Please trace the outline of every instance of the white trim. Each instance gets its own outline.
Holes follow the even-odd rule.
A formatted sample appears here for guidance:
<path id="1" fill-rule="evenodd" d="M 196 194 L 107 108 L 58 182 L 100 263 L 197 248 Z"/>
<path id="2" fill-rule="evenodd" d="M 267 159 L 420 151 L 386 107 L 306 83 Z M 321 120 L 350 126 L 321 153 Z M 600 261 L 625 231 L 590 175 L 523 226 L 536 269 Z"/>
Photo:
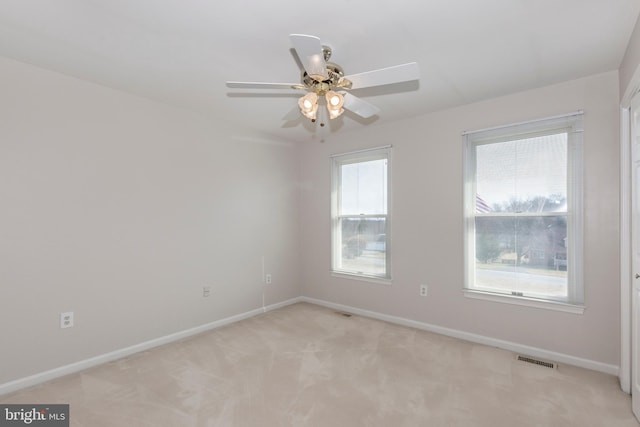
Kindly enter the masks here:
<path id="1" fill-rule="evenodd" d="M 430 324 L 348 306 L 317 299 L 306 297 L 301 297 L 301 301 L 330 308 L 336 310 L 347 312 L 391 323 L 427 331 L 484 345 L 491 346 L 518 353 L 592 370 L 605 373 L 611 375 L 617 376 L 619 371 L 618 366 L 586 359 L 511 342 Z"/>
<path id="2" fill-rule="evenodd" d="M 331 153 L 330 158 L 345 156 L 348 156 L 352 155 L 365 153 L 367 152 L 392 148 L 392 145 L 383 145 L 385 146 L 380 146 L 372 148 L 368 148 L 349 152 L 332 154 Z"/>
<path id="3" fill-rule="evenodd" d="M 621 100 L 621 146 L 620 199 L 621 219 L 620 230 L 620 251 L 621 261 L 620 265 L 621 289 L 621 364 L 619 377 L 621 387 L 626 393 L 631 393 L 631 286 L 632 268 L 630 260 L 631 254 L 631 245 L 630 232 L 631 228 L 630 205 L 631 177 L 630 173 L 631 161 L 630 109 L 633 101 L 637 99 L 640 92 L 640 66 L 637 66 Z"/>
<path id="4" fill-rule="evenodd" d="M 630 108 L 621 108 L 620 173 L 620 273 L 621 301 L 621 354 L 619 379 L 621 388 L 625 393 L 631 393 L 631 309 L 630 305 L 631 285 L 630 281 L 631 273 L 631 245 L 630 186 L 631 182 L 630 177 L 630 144 Z"/>
<path id="5" fill-rule="evenodd" d="M 123 358 L 128 356 L 205 332 L 233 323 L 256 316 L 265 312 L 270 311 L 303 301 L 299 296 L 282 302 L 270 305 L 264 308 L 261 307 L 253 310 L 182 331 L 144 342 L 135 345 L 80 361 L 22 378 L 2 384 L 0 384 L 0 396 L 28 387 L 81 371 L 99 365 Z"/>
<path id="6" fill-rule="evenodd" d="M 626 89 L 621 101 L 621 105 L 624 109 L 630 106 L 633 99 L 640 91 L 640 64 L 636 69 Z"/>
<path id="7" fill-rule="evenodd" d="M 620 367 L 573 356 L 549 351 L 537 348 L 434 325 L 348 306 L 308 297 L 298 297 L 267 306 L 265 311 L 270 311 L 300 302 L 305 302 L 409 327 L 427 331 L 480 344 L 497 347 L 505 350 L 528 355 L 606 373 L 614 376 L 619 374 Z M 119 359 L 166 344 L 262 314 L 264 309 L 258 308 L 251 311 L 215 321 L 204 325 L 162 337 L 74 363 L 2 384 L 0 384 L 0 396 L 64 376 Z"/>
<path id="8" fill-rule="evenodd" d="M 470 298 L 506 304 L 510 304 L 530 307 L 533 308 L 553 310 L 574 314 L 584 314 L 585 306 L 547 300 L 539 300 L 522 296 L 503 295 L 489 292 L 485 292 L 478 290 L 464 289 L 464 296 Z"/>
<path id="9" fill-rule="evenodd" d="M 354 273 L 352 274 L 344 272 L 336 271 L 330 271 L 331 275 L 334 277 L 344 279 L 361 281 L 383 285 L 388 285 L 386 286 L 392 285 L 393 282 L 392 279 L 382 278 L 377 277 L 358 274 Z"/>
<path id="10" fill-rule="evenodd" d="M 544 217 L 554 217 L 563 216 L 568 217 L 570 213 L 566 212 L 556 212 L 550 211 L 552 212 L 500 212 L 478 213 L 473 214 L 476 217 L 497 217 L 495 218 L 502 217 L 506 218 L 515 217 L 523 218 Z"/>
<path id="11" fill-rule="evenodd" d="M 569 113 L 553 116 L 546 117 L 538 119 L 528 120 L 505 125 L 500 125 L 498 126 L 462 132 L 462 135 L 465 136 L 477 133 L 503 129 L 525 125 L 534 124 L 538 123 L 538 122 L 555 120 L 567 118 L 577 116 L 584 114 L 584 110 L 577 110 L 577 111 Z M 578 130 L 581 131 L 582 129 Z"/>

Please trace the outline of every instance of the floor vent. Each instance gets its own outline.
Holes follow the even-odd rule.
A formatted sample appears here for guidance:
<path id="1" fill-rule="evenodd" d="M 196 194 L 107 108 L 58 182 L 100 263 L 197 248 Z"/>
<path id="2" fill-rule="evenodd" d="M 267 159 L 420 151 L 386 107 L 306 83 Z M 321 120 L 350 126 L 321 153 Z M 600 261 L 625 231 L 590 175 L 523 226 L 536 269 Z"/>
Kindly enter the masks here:
<path id="1" fill-rule="evenodd" d="M 553 369 L 557 369 L 557 364 L 553 362 L 546 361 L 537 359 L 530 357 L 521 355 L 517 355 L 516 360 L 523 362 L 540 366 L 547 368 Z"/>
<path id="2" fill-rule="evenodd" d="M 352 314 L 344 312 L 335 312 L 335 313 L 344 317 L 351 317 L 352 315 Z"/>

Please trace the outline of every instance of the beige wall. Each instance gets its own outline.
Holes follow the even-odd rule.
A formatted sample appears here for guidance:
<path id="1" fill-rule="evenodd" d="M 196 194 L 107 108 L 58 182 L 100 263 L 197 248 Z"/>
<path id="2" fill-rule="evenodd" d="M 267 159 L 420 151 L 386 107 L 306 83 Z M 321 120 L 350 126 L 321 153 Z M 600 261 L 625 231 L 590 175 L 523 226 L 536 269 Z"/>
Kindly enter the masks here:
<path id="1" fill-rule="evenodd" d="M 0 212 L 0 332 L 4 338 L 0 360 L 0 384 L 261 307 L 263 290 L 268 305 L 301 295 L 522 344 L 613 365 L 619 365 L 620 319 L 618 227 L 618 93 L 620 85 L 617 71 L 379 126 L 370 125 L 355 133 L 328 135 L 325 143 L 281 144 L 256 137 L 241 136 L 208 118 L 13 61 L 0 58 L 0 78 L 8 84 L 0 100 L 0 198 L 2 205 Z M 572 112 L 579 109 L 585 110 L 585 279 L 587 308 L 583 316 L 468 299 L 462 295 L 462 131 Z M 393 286 L 386 286 L 335 278 L 330 275 L 330 154 L 393 143 Z M 60 330 L 58 316 L 63 311 L 75 311 L 76 327 Z M 275 283 L 264 288 L 261 275 L 262 255 Z M 418 298 L 419 283 L 429 284 L 429 298 Z M 202 298 L 202 286 L 212 285 L 212 297 Z"/>
<path id="2" fill-rule="evenodd" d="M 302 172 L 301 223 L 309 226 L 301 227 L 303 295 L 327 301 L 538 348 L 615 366 L 620 362 L 619 225 L 618 181 L 619 165 L 619 89 L 618 72 L 608 73 L 516 94 L 385 125 L 367 127 L 356 133 L 339 133 L 327 138 L 325 144 L 305 144 L 301 156 Z M 585 177 L 584 181 L 585 229 L 585 279 L 586 311 L 580 315 L 470 299 L 463 296 L 463 193 L 462 132 L 572 112 L 578 110 L 585 111 Z M 330 187 L 329 154 L 392 144 L 392 210 L 393 286 L 388 286 L 332 277 L 330 273 Z M 429 297 L 421 298 L 418 293 L 420 283 L 429 284 Z"/>
<path id="3" fill-rule="evenodd" d="M 267 305 L 299 296 L 297 260 L 297 169 L 295 145 L 274 144 L 257 138 L 238 138 L 211 119 L 6 59 L 0 59 L 0 80 L 4 82 L 0 102 L 0 298 L 0 384 L 261 307 L 263 288 Z M 59 312 L 75 311 L 75 328 L 59 329 Z M 273 285 L 262 287 L 262 255 L 267 269 L 273 276 Z M 202 286 L 212 286 L 212 296 L 202 298 Z"/>
<path id="4" fill-rule="evenodd" d="M 640 18 L 636 23 L 635 27 L 630 39 L 622 62 L 619 69 L 620 77 L 620 98 L 623 99 L 627 95 L 632 95 L 627 93 L 630 83 L 631 85 L 634 81 L 636 85 L 640 76 L 636 75 L 640 65 Z"/>

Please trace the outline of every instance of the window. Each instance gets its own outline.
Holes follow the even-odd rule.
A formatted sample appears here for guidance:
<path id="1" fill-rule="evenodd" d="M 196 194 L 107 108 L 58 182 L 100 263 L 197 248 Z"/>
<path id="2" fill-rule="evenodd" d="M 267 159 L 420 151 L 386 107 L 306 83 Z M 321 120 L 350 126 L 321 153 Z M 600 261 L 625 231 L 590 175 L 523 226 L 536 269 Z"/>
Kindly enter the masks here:
<path id="1" fill-rule="evenodd" d="M 582 112 L 574 114 L 491 129 L 465 133 L 465 202 L 466 290 L 497 296 L 509 296 L 522 302 L 539 300 L 580 306 L 584 301 L 581 271 L 582 265 Z"/>
<path id="2" fill-rule="evenodd" d="M 389 186 L 390 147 L 380 148 L 332 156 L 332 271 L 369 278 L 390 279 L 390 251 L 389 202 L 388 198 Z"/>

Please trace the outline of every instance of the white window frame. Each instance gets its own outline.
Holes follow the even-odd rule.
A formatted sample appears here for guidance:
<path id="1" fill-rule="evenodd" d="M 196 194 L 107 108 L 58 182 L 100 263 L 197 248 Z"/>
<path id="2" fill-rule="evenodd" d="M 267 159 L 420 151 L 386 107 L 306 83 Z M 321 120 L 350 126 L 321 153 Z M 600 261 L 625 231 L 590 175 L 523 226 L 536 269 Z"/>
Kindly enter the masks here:
<path id="1" fill-rule="evenodd" d="M 391 145 L 381 147 L 331 155 L 332 178 L 331 201 L 331 226 L 332 230 L 331 247 L 331 271 L 334 276 L 367 281 L 382 284 L 391 284 Z M 339 196 L 341 189 L 340 165 L 371 161 L 380 159 L 387 159 L 386 214 L 364 215 L 342 215 L 340 211 L 340 200 Z M 381 275 L 375 275 L 343 269 L 341 266 L 342 254 L 341 218 L 385 218 L 385 273 Z"/>
<path id="2" fill-rule="evenodd" d="M 464 145 L 464 215 L 465 257 L 465 279 L 464 288 L 465 296 L 493 301 L 551 309 L 580 314 L 584 311 L 583 246 L 583 112 L 579 111 L 574 113 L 463 133 Z M 476 195 L 475 170 L 476 166 L 475 147 L 480 145 L 507 141 L 548 134 L 567 132 L 567 214 L 568 263 L 567 270 L 568 294 L 566 298 L 532 296 L 499 292 L 493 292 L 475 287 L 476 254 L 475 241 L 475 217 L 488 215 L 476 212 Z M 514 217 L 524 217 L 532 215 L 513 213 Z"/>

